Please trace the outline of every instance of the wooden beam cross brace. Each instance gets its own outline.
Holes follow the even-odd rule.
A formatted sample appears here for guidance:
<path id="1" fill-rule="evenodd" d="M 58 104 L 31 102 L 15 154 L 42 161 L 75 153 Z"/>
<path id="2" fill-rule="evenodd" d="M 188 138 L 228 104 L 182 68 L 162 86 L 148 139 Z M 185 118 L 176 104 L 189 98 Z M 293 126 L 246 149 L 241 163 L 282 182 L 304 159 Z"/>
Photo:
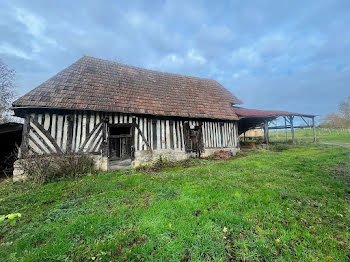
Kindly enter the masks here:
<path id="1" fill-rule="evenodd" d="M 148 142 L 144 136 L 143 132 L 141 130 L 136 122 L 136 118 L 133 118 L 133 122 L 134 126 L 138 129 L 138 133 L 141 135 L 142 139 L 146 145 L 149 150 L 152 151 L 151 147 Z"/>

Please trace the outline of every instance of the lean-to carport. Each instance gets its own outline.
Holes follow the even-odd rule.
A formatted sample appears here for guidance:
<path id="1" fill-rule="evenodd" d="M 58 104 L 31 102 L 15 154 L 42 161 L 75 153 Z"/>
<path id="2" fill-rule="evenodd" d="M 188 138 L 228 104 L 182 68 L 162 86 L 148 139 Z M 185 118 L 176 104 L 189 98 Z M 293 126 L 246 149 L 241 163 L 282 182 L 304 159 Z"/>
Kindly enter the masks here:
<path id="1" fill-rule="evenodd" d="M 240 119 L 239 122 L 239 135 L 251 129 L 258 128 L 264 128 L 264 139 L 266 144 L 269 145 L 269 130 L 290 129 L 291 131 L 293 144 L 296 142 L 295 133 L 295 129 L 312 128 L 313 130 L 313 138 L 316 143 L 316 132 L 315 115 L 297 113 L 282 111 L 271 111 L 250 109 L 240 108 L 236 107 L 235 110 Z M 284 117 L 284 125 L 280 126 L 269 127 L 269 123 L 275 120 L 280 117 Z M 294 126 L 294 120 L 296 117 L 300 118 L 306 124 Z M 307 119 L 311 119 L 311 123 L 305 120 Z"/>

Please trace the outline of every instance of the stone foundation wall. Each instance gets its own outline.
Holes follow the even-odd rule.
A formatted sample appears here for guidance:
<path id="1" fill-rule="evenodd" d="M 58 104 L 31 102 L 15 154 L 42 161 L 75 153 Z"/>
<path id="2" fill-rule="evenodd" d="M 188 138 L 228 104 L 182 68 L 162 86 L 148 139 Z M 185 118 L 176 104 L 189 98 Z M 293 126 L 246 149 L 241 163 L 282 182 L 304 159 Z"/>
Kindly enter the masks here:
<path id="1" fill-rule="evenodd" d="M 24 181 L 26 178 L 27 177 L 22 167 L 20 162 L 24 160 L 22 159 L 18 159 L 20 160 L 16 160 L 14 164 L 13 177 L 13 182 Z"/>
<path id="2" fill-rule="evenodd" d="M 135 159 L 132 163 L 132 167 L 136 167 L 142 165 L 151 164 L 157 161 L 161 158 L 164 160 L 169 161 L 178 161 L 183 160 L 189 158 L 188 154 L 181 150 L 175 150 L 169 149 L 167 150 L 160 150 L 144 151 L 139 151 L 135 152 Z"/>
<path id="3" fill-rule="evenodd" d="M 103 156 L 99 155 L 91 155 L 92 159 L 94 160 L 95 166 L 96 169 L 102 171 L 108 171 L 108 157 Z"/>
<path id="4" fill-rule="evenodd" d="M 135 159 L 130 166 L 137 167 L 142 165 L 151 164 L 159 160 L 160 158 L 167 161 L 179 161 L 187 159 L 196 156 L 192 153 L 187 153 L 181 150 L 176 150 L 169 149 L 165 150 L 154 150 L 150 151 L 148 150 L 135 152 Z M 21 161 L 28 161 L 25 159 L 19 159 L 14 163 L 13 180 L 14 182 L 18 181 L 22 181 L 26 179 L 26 175 L 20 164 Z M 95 162 L 95 166 L 97 170 L 105 171 L 109 171 L 108 164 L 109 160 L 107 157 L 99 155 L 90 155 Z M 207 157 L 213 154 L 218 151 L 227 151 L 231 152 L 231 155 L 235 155 L 241 150 L 238 148 L 206 148 L 201 156 Z"/>
<path id="5" fill-rule="evenodd" d="M 171 161 L 179 161 L 187 159 L 192 157 L 196 157 L 196 154 L 192 153 L 187 153 L 181 150 L 174 150 L 168 149 L 170 150 L 163 150 L 143 151 L 137 151 L 135 154 L 135 159 L 132 163 L 132 167 L 136 167 L 142 165 L 151 164 L 157 161 L 161 158 L 164 160 Z M 213 154 L 218 151 L 226 151 L 230 152 L 232 156 L 236 155 L 240 150 L 239 148 L 206 148 L 204 152 L 200 156 L 207 157 Z"/>

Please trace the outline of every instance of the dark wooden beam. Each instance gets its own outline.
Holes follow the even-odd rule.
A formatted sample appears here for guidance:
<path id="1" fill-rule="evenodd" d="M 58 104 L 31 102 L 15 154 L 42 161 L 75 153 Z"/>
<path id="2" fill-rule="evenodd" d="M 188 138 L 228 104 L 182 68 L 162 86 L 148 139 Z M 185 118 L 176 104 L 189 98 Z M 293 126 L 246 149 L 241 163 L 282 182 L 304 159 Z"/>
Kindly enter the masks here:
<path id="1" fill-rule="evenodd" d="M 299 117 L 305 122 L 307 126 L 311 127 L 309 123 L 305 120 L 303 116 Z"/>
<path id="2" fill-rule="evenodd" d="M 17 156 L 20 158 L 25 158 L 28 154 L 29 148 L 28 144 L 29 140 L 30 120 L 30 119 L 29 115 L 26 115 L 23 127 L 22 136 L 21 150 L 20 151 L 21 155 Z"/>
<path id="3" fill-rule="evenodd" d="M 138 131 L 141 136 L 142 139 L 146 145 L 149 151 L 152 151 L 151 147 L 144 135 L 140 128 L 139 129 L 139 125 L 136 123 L 136 119 L 134 117 L 133 119 L 133 124 Z"/>
<path id="4" fill-rule="evenodd" d="M 269 127 L 269 130 L 275 130 L 284 129 L 288 129 L 292 127 L 288 125 L 284 126 L 281 126 Z M 294 126 L 294 129 L 306 129 L 306 128 L 310 129 L 310 126 Z"/>
<path id="5" fill-rule="evenodd" d="M 268 150 L 269 148 L 269 131 L 268 122 L 266 119 L 264 122 L 264 140 L 267 147 Z"/>
<path id="6" fill-rule="evenodd" d="M 317 142 L 316 134 L 316 130 L 315 117 L 312 117 L 312 122 L 313 132 L 314 142 Z"/>
<path id="7" fill-rule="evenodd" d="M 72 114 L 67 117 L 68 123 L 67 140 L 67 144 L 66 153 L 73 153 L 73 151 L 74 151 L 72 147 L 73 137 L 73 123 L 74 115 Z"/>
<path id="8" fill-rule="evenodd" d="M 294 116 L 289 116 L 289 120 L 291 129 L 292 139 L 294 145 L 296 141 L 295 140 L 295 135 L 294 124 L 293 122 Z"/>

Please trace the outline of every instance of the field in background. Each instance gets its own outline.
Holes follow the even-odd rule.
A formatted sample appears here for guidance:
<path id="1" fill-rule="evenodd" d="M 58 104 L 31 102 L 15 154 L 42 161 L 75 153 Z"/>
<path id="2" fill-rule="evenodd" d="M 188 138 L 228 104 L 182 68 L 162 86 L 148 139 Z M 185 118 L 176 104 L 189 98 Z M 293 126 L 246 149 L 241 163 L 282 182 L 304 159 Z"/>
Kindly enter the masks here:
<path id="1" fill-rule="evenodd" d="M 317 140 L 320 142 L 333 142 L 346 143 L 350 143 L 350 129 L 334 129 L 316 128 Z M 270 131 L 270 142 L 279 142 L 288 141 L 292 139 L 290 130 L 284 131 L 286 130 L 281 130 L 277 131 Z M 313 129 L 295 129 L 295 136 L 297 140 L 307 142 L 313 142 Z"/>
<path id="2" fill-rule="evenodd" d="M 287 144 L 282 147 L 271 146 L 271 151 L 248 152 L 235 159 L 224 161 L 192 160 L 196 166 L 164 168 L 156 172 L 143 172 L 135 170 L 106 173 L 52 183 L 42 186 L 23 184 L 0 183 L 0 215 L 18 212 L 23 215 L 14 226 L 0 226 L 0 256 L 3 261 L 270 261 L 350 261 L 350 221 L 349 186 L 345 183 L 349 178 L 349 151 L 339 147 L 310 144 L 293 147 Z"/>

